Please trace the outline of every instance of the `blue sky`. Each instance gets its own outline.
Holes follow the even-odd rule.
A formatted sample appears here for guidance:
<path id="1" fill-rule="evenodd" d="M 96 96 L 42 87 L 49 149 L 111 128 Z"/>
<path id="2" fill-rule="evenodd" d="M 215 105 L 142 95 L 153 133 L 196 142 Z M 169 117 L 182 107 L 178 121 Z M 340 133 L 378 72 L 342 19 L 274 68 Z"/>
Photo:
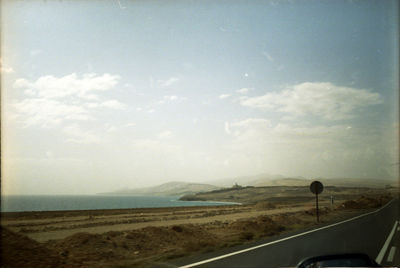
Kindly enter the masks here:
<path id="1" fill-rule="evenodd" d="M 264 173 L 311 177 L 321 176 L 328 177 L 392 178 L 398 177 L 397 139 L 398 127 L 398 5 L 396 1 L 111 1 L 2 1 L 2 60 L 3 106 L 2 120 L 3 150 L 3 189 L 4 193 L 29 194 L 94 193 L 126 187 L 141 187 L 173 180 L 204 182 L 212 179 Z"/>

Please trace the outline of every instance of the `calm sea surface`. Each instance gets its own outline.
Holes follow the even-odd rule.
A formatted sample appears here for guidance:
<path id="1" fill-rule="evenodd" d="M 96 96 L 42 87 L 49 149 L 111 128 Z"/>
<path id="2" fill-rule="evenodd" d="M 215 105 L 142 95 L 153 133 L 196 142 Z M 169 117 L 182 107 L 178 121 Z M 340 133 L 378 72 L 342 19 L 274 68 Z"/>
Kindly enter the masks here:
<path id="1" fill-rule="evenodd" d="M 1 196 L 1 212 L 39 211 L 79 210 L 106 209 L 142 208 L 163 207 L 201 206 L 232 204 L 230 203 L 194 201 L 178 201 L 179 197 L 130 196 L 114 196 L 92 195 L 64 195 L 60 196 L 42 195 L 37 195 L 33 196 Z"/>

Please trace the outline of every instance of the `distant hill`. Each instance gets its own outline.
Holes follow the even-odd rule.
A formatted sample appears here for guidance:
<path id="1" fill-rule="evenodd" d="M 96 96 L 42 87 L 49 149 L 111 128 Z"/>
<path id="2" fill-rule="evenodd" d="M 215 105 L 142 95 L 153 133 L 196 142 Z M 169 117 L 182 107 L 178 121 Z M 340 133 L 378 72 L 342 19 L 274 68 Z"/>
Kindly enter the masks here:
<path id="1" fill-rule="evenodd" d="M 167 196 L 179 196 L 188 194 L 192 194 L 202 192 L 206 192 L 216 190 L 221 188 L 219 187 L 208 184 L 193 183 L 181 182 L 170 182 L 151 187 L 132 189 L 123 189 L 111 192 L 105 193 L 100 194 L 115 195 L 146 195 Z"/>
<path id="2" fill-rule="evenodd" d="M 399 187 L 398 182 L 393 180 L 381 179 L 344 178 L 319 178 L 309 179 L 302 177 L 286 177 L 278 175 L 261 174 L 254 176 L 230 178 L 218 180 L 210 181 L 210 184 L 182 182 L 169 182 L 157 186 L 133 189 L 123 189 L 101 194 L 114 195 L 145 195 L 168 196 L 180 196 L 193 194 L 203 192 L 207 192 L 221 189 L 222 188 L 229 188 L 236 184 L 243 186 L 265 187 L 266 186 L 309 186 L 313 180 L 319 180 L 326 186 L 349 187 L 383 188 L 387 186 Z"/>
<path id="3" fill-rule="evenodd" d="M 256 186 L 256 185 L 258 181 L 263 182 L 285 178 L 285 176 L 277 174 L 270 174 L 264 173 L 262 174 L 255 175 L 249 176 L 242 176 L 227 178 L 219 179 L 208 181 L 210 184 L 219 186 L 224 187 L 230 187 L 236 183 L 243 186 Z"/>
<path id="4" fill-rule="evenodd" d="M 325 186 L 348 187 L 359 187 L 378 188 L 382 188 L 388 185 L 393 186 L 398 186 L 397 182 L 393 180 L 383 179 L 375 179 L 353 178 L 320 178 L 308 179 L 300 177 L 292 178 L 268 179 L 260 179 L 249 182 L 249 186 L 261 187 L 262 186 L 308 186 L 312 181 L 317 180 L 321 181 Z"/>
<path id="5" fill-rule="evenodd" d="M 263 186 L 309 186 L 312 181 L 313 180 L 302 178 L 283 178 L 279 179 L 260 179 L 250 182 L 250 186 L 260 187 Z"/>
<path id="6" fill-rule="evenodd" d="M 299 176 L 291 177 L 278 174 L 272 174 L 265 173 L 251 176 L 241 176 L 208 181 L 209 184 L 215 185 L 223 187 L 230 187 L 236 183 L 242 186 L 252 186 L 256 187 L 271 186 L 305 186 L 309 185 L 312 181 L 317 180 L 321 181 L 324 185 L 329 186 L 352 187 L 360 187 L 379 188 L 384 187 L 388 185 L 397 187 L 399 186 L 399 182 L 395 180 L 383 179 L 352 178 L 307 178 Z"/>
<path id="7" fill-rule="evenodd" d="M 319 180 L 324 184 L 328 186 L 354 187 L 362 187 L 377 188 L 381 188 L 387 186 L 392 186 L 397 187 L 399 186 L 399 182 L 394 180 L 384 179 L 375 179 L 355 178 L 320 178 L 322 179 L 317 179 Z"/>

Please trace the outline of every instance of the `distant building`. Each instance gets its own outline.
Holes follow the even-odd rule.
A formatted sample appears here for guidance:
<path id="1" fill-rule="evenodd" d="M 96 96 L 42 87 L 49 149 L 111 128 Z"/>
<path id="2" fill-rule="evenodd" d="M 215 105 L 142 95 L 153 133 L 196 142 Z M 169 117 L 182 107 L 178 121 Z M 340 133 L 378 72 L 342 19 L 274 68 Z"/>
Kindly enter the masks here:
<path id="1" fill-rule="evenodd" d="M 234 188 L 242 188 L 242 186 L 237 184 L 236 181 L 235 184 L 231 187 Z"/>

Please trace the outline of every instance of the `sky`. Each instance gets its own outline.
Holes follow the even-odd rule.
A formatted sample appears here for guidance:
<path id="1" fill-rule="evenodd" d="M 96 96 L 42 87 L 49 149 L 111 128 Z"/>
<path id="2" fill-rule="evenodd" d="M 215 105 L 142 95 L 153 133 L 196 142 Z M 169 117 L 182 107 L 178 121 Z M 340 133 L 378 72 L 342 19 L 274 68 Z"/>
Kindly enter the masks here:
<path id="1" fill-rule="evenodd" d="M 156 0 L 42 1 L 5 1 L 1 2 L 2 161 L 2 194 L 92 194 L 126 188 L 144 187 L 172 181 L 205 182 L 216 179 L 263 174 L 280 174 L 285 176 L 394 179 L 398 178 L 398 158 L 399 18 L 397 1 L 300 1 L 224 1 Z"/>

